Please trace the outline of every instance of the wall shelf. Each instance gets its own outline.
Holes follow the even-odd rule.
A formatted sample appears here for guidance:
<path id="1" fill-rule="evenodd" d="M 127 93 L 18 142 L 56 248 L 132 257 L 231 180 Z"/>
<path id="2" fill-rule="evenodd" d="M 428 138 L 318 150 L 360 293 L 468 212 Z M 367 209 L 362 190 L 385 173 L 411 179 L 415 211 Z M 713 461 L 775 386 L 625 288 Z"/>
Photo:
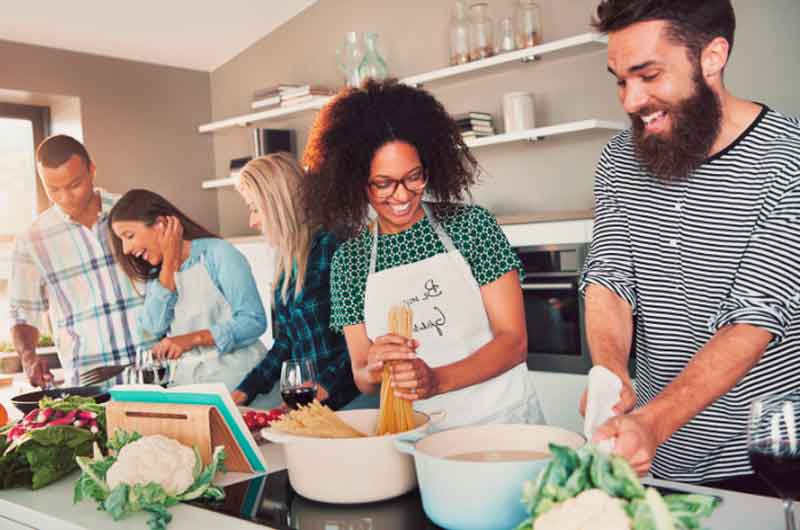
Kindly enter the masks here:
<path id="1" fill-rule="evenodd" d="M 596 119 L 585 120 L 566 123 L 501 134 L 474 139 L 470 139 L 465 142 L 470 148 L 475 148 L 499 144 L 522 141 L 536 141 L 547 137 L 595 129 L 610 130 L 623 130 L 627 127 L 622 123 Z"/>
<path id="2" fill-rule="evenodd" d="M 235 186 L 237 179 L 234 177 L 229 177 L 227 178 L 215 179 L 202 181 L 202 189 L 212 189 L 230 186 Z"/>
<path id="3" fill-rule="evenodd" d="M 319 96 L 309 101 L 289 107 L 280 107 L 238 116 L 222 120 L 201 125 L 197 127 L 199 133 L 208 133 L 223 129 L 234 127 L 246 127 L 257 121 L 283 119 L 302 113 L 314 110 L 320 110 L 329 100 L 330 96 Z"/>
<path id="4" fill-rule="evenodd" d="M 519 62 L 528 62 L 552 58 L 567 57 L 595 51 L 607 47 L 607 37 L 597 33 L 586 33 L 546 43 L 533 47 L 506 53 L 461 65 L 448 67 L 401 79 L 402 84 L 421 85 L 448 78 L 468 74 Z M 285 119 L 298 114 L 321 109 L 331 98 L 330 96 L 319 96 L 307 102 L 290 107 L 280 107 L 242 115 L 198 126 L 197 130 L 202 134 L 233 127 L 246 127 L 258 121 Z"/>
<path id="5" fill-rule="evenodd" d="M 506 143 L 522 141 L 535 141 L 549 137 L 591 130 L 602 130 L 621 131 L 627 127 L 624 123 L 595 119 L 589 119 L 520 131 L 467 140 L 465 143 L 471 148 L 475 148 Z M 235 185 L 237 180 L 233 177 L 202 181 L 202 189 L 211 189 Z"/>
<path id="6" fill-rule="evenodd" d="M 585 33 L 579 35 L 550 42 L 524 49 L 506 53 L 460 65 L 453 66 L 401 79 L 403 83 L 417 86 L 448 78 L 519 62 L 525 63 L 548 58 L 563 58 L 593 52 L 607 47 L 607 36 L 596 33 Z"/>

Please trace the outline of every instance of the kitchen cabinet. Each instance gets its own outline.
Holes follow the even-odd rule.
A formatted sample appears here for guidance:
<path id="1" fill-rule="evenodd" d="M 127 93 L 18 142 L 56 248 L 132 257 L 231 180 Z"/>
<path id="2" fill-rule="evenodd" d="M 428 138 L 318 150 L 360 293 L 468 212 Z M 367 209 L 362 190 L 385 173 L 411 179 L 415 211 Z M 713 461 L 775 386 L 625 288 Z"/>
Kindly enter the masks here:
<path id="1" fill-rule="evenodd" d="M 404 83 L 417 86 L 430 86 L 457 78 L 468 79 L 472 77 L 496 72 L 501 69 L 516 68 L 521 65 L 534 64 L 541 61 L 562 59 L 592 53 L 607 46 L 607 38 L 603 35 L 595 33 L 585 33 L 579 35 L 550 42 L 533 47 L 502 54 L 461 65 L 448 67 L 400 79 Z M 511 142 L 534 141 L 548 137 L 594 130 L 607 131 L 618 131 L 626 128 L 623 123 L 592 118 L 485 137 L 467 139 L 466 144 L 474 149 Z M 198 133 L 208 133 L 232 127 L 247 127 L 257 122 L 284 119 L 299 114 L 318 111 L 329 101 L 331 97 L 320 97 L 293 107 L 271 109 L 232 117 L 198 126 Z M 204 189 L 235 185 L 235 178 L 205 180 L 202 185 Z"/>

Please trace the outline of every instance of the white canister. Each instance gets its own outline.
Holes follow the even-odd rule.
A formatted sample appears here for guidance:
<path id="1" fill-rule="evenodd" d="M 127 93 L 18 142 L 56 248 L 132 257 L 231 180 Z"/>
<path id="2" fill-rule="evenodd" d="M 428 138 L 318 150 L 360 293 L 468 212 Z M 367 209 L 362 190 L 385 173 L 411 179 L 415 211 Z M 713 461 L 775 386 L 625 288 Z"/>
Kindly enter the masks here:
<path id="1" fill-rule="evenodd" d="M 534 98 L 532 93 L 528 92 L 511 92 L 503 95 L 503 109 L 505 132 L 514 132 L 535 128 L 534 109 Z"/>

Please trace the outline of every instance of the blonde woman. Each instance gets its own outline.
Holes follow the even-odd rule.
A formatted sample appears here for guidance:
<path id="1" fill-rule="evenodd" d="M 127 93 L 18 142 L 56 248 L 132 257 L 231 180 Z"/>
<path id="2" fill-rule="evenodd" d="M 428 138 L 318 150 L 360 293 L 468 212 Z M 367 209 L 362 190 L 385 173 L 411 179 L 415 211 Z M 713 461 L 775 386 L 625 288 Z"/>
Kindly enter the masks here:
<path id="1" fill-rule="evenodd" d="M 281 364 L 284 360 L 296 358 L 312 358 L 315 362 L 320 386 L 317 397 L 333 409 L 341 408 L 359 394 L 353 378 L 349 356 L 344 337 L 330 330 L 330 268 L 332 256 L 338 245 L 334 236 L 304 222 L 300 185 L 305 176 L 297 161 L 289 153 L 275 153 L 252 160 L 243 168 L 237 188 L 249 208 L 249 225 L 263 234 L 267 243 L 276 253 L 274 285 L 274 344 L 266 356 L 245 378 L 231 396 L 237 404 L 250 404 L 260 394 L 268 394 L 280 377 Z"/>

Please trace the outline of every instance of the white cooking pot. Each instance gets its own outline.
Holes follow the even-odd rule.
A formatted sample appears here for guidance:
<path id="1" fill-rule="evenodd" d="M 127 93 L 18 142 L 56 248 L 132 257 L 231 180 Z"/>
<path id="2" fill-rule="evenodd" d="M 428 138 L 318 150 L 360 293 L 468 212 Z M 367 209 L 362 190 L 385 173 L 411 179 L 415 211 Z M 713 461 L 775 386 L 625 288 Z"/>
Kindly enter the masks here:
<path id="1" fill-rule="evenodd" d="M 309 499 L 330 503 L 359 503 L 383 500 L 401 495 L 415 488 L 417 483 L 413 457 L 395 450 L 394 440 L 398 435 L 371 436 L 360 438 L 317 438 L 291 435 L 267 428 L 262 430 L 262 437 L 273 442 L 283 444 L 290 484 L 299 494 Z M 379 409 L 361 409 L 335 412 L 340 418 L 359 431 L 369 434 L 376 432 Z M 416 428 L 402 435 L 423 435 L 428 428 L 444 418 L 444 412 L 429 415 L 415 411 Z"/>

